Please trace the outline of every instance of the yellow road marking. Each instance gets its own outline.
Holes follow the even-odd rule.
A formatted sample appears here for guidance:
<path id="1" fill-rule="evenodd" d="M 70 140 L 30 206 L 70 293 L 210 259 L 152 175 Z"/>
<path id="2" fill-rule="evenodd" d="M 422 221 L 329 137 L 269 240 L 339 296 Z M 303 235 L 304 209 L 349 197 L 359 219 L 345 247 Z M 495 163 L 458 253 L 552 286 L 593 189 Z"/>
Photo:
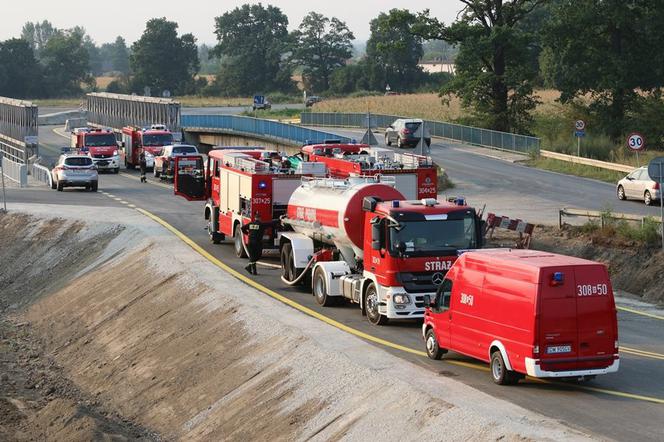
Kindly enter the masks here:
<path id="1" fill-rule="evenodd" d="M 164 227 L 210 262 L 248 285 L 269 296 L 291 307 L 343 331 L 371 342 L 393 349 L 423 357 L 427 357 L 426 352 L 414 349 L 379 338 L 348 326 L 298 303 L 274 291 L 247 277 L 225 264 L 205 250 L 183 233 L 161 218 L 141 208 L 136 208 L 136 210 Z M 582 385 L 573 385 L 574 388 L 620 397 L 660 404 L 664 404 L 664 399 Z M 490 371 L 487 366 L 463 361 L 445 360 L 449 364 L 486 371 Z M 547 380 L 528 377 L 528 380 L 543 383 L 557 383 Z"/>
<path id="2" fill-rule="evenodd" d="M 664 320 L 664 316 L 657 315 L 637 310 L 631 308 L 623 307 L 617 307 L 617 309 L 623 311 L 643 316 L 653 318 L 653 319 Z"/>
<path id="3" fill-rule="evenodd" d="M 657 353 L 648 351 L 620 346 L 620 352 L 654 359 L 664 360 L 664 354 Z"/>

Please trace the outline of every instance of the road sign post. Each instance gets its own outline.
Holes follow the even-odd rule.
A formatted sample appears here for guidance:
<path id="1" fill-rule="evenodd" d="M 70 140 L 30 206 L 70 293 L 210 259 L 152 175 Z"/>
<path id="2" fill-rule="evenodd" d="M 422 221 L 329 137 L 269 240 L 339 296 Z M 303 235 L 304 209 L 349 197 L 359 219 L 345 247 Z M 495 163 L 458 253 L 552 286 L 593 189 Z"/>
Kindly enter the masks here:
<path id="1" fill-rule="evenodd" d="M 660 233 L 662 237 L 662 250 L 664 250 L 664 186 L 664 157 L 657 157 L 652 159 L 649 163 L 648 168 L 648 174 L 650 178 L 659 183 L 659 192 L 661 225 L 660 228 Z"/>
<path id="2" fill-rule="evenodd" d="M 638 132 L 633 132 L 628 135 L 627 142 L 627 147 L 636 153 L 637 163 L 637 167 L 640 167 L 639 152 L 645 148 L 646 144 L 645 138 Z"/>
<path id="3" fill-rule="evenodd" d="M 575 136 L 577 139 L 577 156 L 581 157 L 580 153 L 581 145 L 581 138 L 585 136 L 585 128 L 586 126 L 584 121 L 582 120 L 576 120 L 575 123 Z"/>

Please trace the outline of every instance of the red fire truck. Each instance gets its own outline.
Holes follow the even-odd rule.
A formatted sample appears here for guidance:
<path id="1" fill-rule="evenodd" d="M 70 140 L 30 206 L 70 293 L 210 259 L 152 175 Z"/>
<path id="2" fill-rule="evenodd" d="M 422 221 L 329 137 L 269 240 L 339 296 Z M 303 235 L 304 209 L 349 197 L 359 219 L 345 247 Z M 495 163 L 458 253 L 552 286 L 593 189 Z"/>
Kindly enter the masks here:
<path id="1" fill-rule="evenodd" d="M 278 219 L 285 214 L 289 198 L 293 192 L 300 184 L 303 176 L 325 176 L 325 168 L 323 164 L 306 162 L 299 165 L 296 171 L 281 164 L 281 156 L 277 151 L 235 148 L 213 149 L 208 154 L 206 167 L 204 167 L 202 155 L 182 155 L 174 158 L 174 173 L 175 193 L 190 200 L 206 200 L 204 216 L 208 223 L 208 232 L 213 243 L 219 243 L 227 237 L 234 238 L 236 256 L 246 257 L 246 240 L 239 227 L 249 222 L 258 212 L 264 221 Z M 269 228 L 263 249 L 278 249 L 278 233 Z M 195 179 L 204 174 L 205 180 Z"/>
<path id="2" fill-rule="evenodd" d="M 167 129 L 165 125 L 158 124 L 154 124 L 149 127 L 140 128 L 131 126 L 124 127 L 122 130 L 122 140 L 124 147 L 124 158 L 125 167 L 131 169 L 139 166 L 139 148 L 145 148 L 146 165 L 149 169 L 154 167 L 154 160 L 155 156 L 159 155 L 164 146 L 173 145 L 173 134 Z"/>
<path id="3" fill-rule="evenodd" d="M 312 161 L 324 163 L 328 169 L 329 176 L 333 178 L 340 178 L 383 175 L 393 176 L 395 180 L 397 189 L 408 199 L 437 198 L 437 167 L 430 157 L 407 153 L 399 153 L 390 149 L 374 147 L 362 144 L 320 144 L 304 146 L 301 151 L 302 158 Z"/>
<path id="4" fill-rule="evenodd" d="M 340 299 L 346 299 L 358 304 L 373 325 L 382 325 L 389 319 L 414 319 L 423 317 L 425 309 L 424 295 L 432 296 L 461 250 L 477 248 L 482 244 L 481 222 L 474 209 L 460 199 L 453 203 L 428 199 L 408 201 L 394 186 L 392 177 L 373 177 L 338 179 L 313 179 L 302 183 L 292 194 L 288 202 L 287 213 L 281 222 L 294 231 L 283 231 L 280 239 L 281 249 L 282 279 L 290 285 L 311 279 L 313 294 L 319 304 L 326 306 Z"/>
<path id="5" fill-rule="evenodd" d="M 118 152 L 118 144 L 115 135 L 111 129 L 96 129 L 85 127 L 83 128 L 76 128 L 72 130 L 70 146 L 89 155 L 99 170 L 109 170 L 115 173 L 119 173 L 119 168 L 120 160 Z"/>

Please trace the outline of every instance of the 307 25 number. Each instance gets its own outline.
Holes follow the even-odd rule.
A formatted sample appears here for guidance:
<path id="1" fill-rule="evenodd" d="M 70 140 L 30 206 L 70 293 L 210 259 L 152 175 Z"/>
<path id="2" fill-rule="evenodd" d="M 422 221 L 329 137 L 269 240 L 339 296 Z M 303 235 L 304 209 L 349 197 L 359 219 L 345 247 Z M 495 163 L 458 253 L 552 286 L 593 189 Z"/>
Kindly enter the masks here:
<path id="1" fill-rule="evenodd" d="M 577 285 L 577 294 L 579 297 L 592 296 L 601 296 L 608 295 L 608 284 L 585 284 L 583 285 Z"/>

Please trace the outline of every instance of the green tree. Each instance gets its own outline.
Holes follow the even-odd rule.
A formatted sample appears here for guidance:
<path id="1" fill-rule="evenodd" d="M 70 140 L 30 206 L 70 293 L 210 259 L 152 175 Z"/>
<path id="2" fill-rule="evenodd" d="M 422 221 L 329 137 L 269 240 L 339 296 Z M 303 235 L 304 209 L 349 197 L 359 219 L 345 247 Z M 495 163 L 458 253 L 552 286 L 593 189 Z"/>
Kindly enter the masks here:
<path id="1" fill-rule="evenodd" d="M 664 36 L 661 31 L 664 21 L 664 9 L 661 2 L 656 0 L 635 0 L 631 1 L 609 0 L 601 2 L 586 0 L 573 1 L 565 0 L 556 2 L 552 12 L 552 17 L 545 31 L 545 50 L 541 57 L 545 80 L 560 90 L 562 103 L 571 102 L 576 98 L 590 93 L 592 100 L 589 110 L 596 116 L 595 126 L 607 133 L 617 142 L 630 127 L 630 112 L 648 103 L 654 103 L 660 98 L 658 93 L 664 82 Z M 657 94 L 654 100 L 643 100 L 638 91 Z"/>
<path id="2" fill-rule="evenodd" d="M 289 48 L 288 18 L 279 8 L 269 5 L 265 7 L 259 3 L 250 5 L 245 4 L 215 18 L 215 32 L 218 42 L 213 53 L 223 59 L 222 67 L 215 83 L 218 92 L 225 95 L 249 95 L 259 92 L 293 92 L 294 84 L 291 78 L 292 68 L 284 57 Z"/>
<path id="3" fill-rule="evenodd" d="M 54 27 L 49 21 L 44 20 L 41 22 L 28 22 L 24 24 L 21 34 L 21 39 L 27 41 L 33 50 L 37 58 L 39 59 L 42 51 L 50 38 L 58 34 L 60 31 Z"/>
<path id="4" fill-rule="evenodd" d="M 110 46 L 110 51 L 109 58 L 112 71 L 125 75 L 129 73 L 130 68 L 129 63 L 129 50 L 123 37 L 118 36 L 114 42 Z"/>
<path id="5" fill-rule="evenodd" d="M 292 36 L 294 43 L 292 58 L 302 69 L 303 80 L 306 88 L 314 93 L 328 90 L 330 86 L 330 78 L 333 71 L 345 65 L 346 61 L 351 58 L 354 35 L 348 28 L 346 23 L 334 17 L 330 19 L 316 12 L 310 12 L 302 21 L 298 30 L 294 31 Z"/>
<path id="6" fill-rule="evenodd" d="M 447 96 L 455 94 L 461 98 L 463 104 L 474 109 L 477 122 L 496 130 L 527 132 L 532 121 L 531 112 L 537 104 L 537 99 L 533 94 L 533 84 L 537 77 L 537 66 L 531 62 L 537 58 L 532 54 L 535 37 L 521 24 L 544 0 L 460 0 L 465 5 L 457 21 L 449 26 L 429 17 L 428 11 L 420 15 L 420 23 L 415 32 L 429 39 L 442 39 L 460 48 L 455 60 L 456 72 L 455 78 L 442 88 L 441 94 Z"/>
<path id="7" fill-rule="evenodd" d="M 41 84 L 41 67 L 38 63 L 34 55 L 34 51 L 28 42 L 22 39 L 11 39 L 0 43 L 0 96 L 4 96 L 18 98 L 37 97 L 42 91 L 38 90 Z"/>
<path id="8" fill-rule="evenodd" d="M 165 89 L 175 94 L 191 93 L 195 83 L 194 78 L 199 69 L 198 51 L 195 37 L 191 34 L 177 35 L 178 24 L 163 18 L 153 18 L 146 23 L 146 28 L 140 39 L 133 44 L 130 59 L 130 65 L 133 73 L 132 88 L 135 92 L 142 93 L 145 87 L 149 87 L 153 94 L 160 95 Z"/>
<path id="9" fill-rule="evenodd" d="M 212 47 L 211 49 L 207 44 L 203 44 L 198 47 L 198 53 L 201 65 L 200 73 L 202 74 L 209 75 L 218 73 L 221 68 L 221 59 L 213 53 Z"/>
<path id="10" fill-rule="evenodd" d="M 423 53 L 422 38 L 413 32 L 413 28 L 418 22 L 417 16 L 404 9 L 391 9 L 388 14 L 382 13 L 376 18 L 371 21 L 370 28 L 371 34 L 366 47 L 368 74 L 372 89 L 383 90 L 388 84 L 394 91 L 410 91 L 416 88 L 423 77 L 423 71 L 418 65 Z"/>
<path id="11" fill-rule="evenodd" d="M 89 74 L 89 55 L 84 43 L 81 33 L 69 30 L 60 32 L 48 40 L 42 51 L 41 61 L 44 65 L 44 83 L 47 94 L 51 96 L 69 96 L 81 93 L 81 84 L 85 82 L 91 85 L 94 81 Z"/>

